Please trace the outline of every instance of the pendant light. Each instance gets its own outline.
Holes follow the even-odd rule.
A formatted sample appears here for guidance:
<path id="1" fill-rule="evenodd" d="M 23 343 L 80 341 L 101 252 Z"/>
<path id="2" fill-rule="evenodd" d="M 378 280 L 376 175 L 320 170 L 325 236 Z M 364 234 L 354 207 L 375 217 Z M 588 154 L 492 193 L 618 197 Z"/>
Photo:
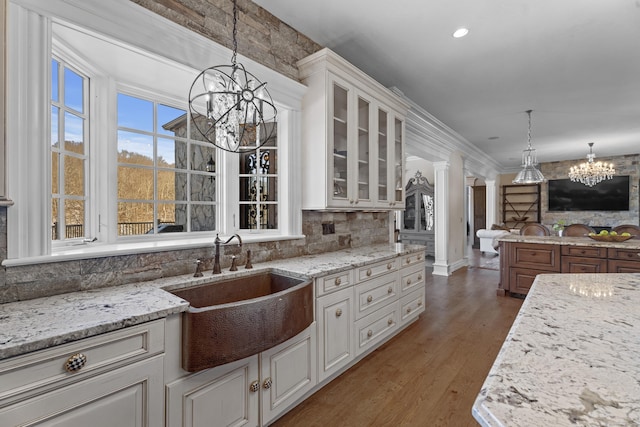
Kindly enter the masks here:
<path id="1" fill-rule="evenodd" d="M 262 82 L 237 61 L 237 29 L 238 13 L 236 0 L 233 0 L 233 31 L 232 35 L 233 51 L 230 65 L 220 65 L 207 68 L 196 77 L 189 91 L 189 108 L 193 126 L 208 142 L 225 151 L 240 153 L 254 151 L 265 143 L 275 134 L 277 109 L 266 87 L 266 82 Z"/>
<path id="2" fill-rule="evenodd" d="M 522 151 L 522 170 L 520 171 L 512 182 L 515 184 L 537 184 L 545 181 L 545 179 L 541 172 L 537 169 L 538 163 L 535 149 L 531 148 L 531 117 L 532 109 L 527 111 L 528 117 L 528 148 Z"/>

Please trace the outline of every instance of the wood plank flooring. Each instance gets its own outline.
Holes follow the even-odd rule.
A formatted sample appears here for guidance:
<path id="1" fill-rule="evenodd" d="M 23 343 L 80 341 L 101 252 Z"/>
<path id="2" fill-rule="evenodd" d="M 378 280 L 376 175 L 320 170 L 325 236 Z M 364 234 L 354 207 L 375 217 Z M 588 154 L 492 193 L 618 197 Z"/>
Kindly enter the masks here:
<path id="1" fill-rule="evenodd" d="M 471 407 L 522 303 L 521 299 L 495 296 L 500 272 L 496 270 L 472 267 L 455 272 L 449 277 L 427 275 L 426 288 L 426 309 L 418 321 L 274 423 L 275 427 L 317 427 L 406 426 L 478 426 L 471 414 Z M 472 256 L 474 265 L 480 265 L 480 253 L 474 250 Z"/>

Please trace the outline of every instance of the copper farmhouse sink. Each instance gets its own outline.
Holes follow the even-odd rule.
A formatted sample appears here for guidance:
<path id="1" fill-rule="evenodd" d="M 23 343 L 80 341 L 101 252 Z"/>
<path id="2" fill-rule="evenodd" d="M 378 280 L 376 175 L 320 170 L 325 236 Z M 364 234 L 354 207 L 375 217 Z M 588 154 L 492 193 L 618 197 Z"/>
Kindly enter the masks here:
<path id="1" fill-rule="evenodd" d="M 248 276 L 219 281 L 184 289 L 169 291 L 175 295 L 184 299 L 190 303 L 189 309 L 183 313 L 182 324 L 182 367 L 189 372 L 193 372 L 224 364 L 256 354 L 285 341 L 301 332 L 313 322 L 313 294 L 312 281 L 294 278 L 269 272 L 265 272 Z"/>

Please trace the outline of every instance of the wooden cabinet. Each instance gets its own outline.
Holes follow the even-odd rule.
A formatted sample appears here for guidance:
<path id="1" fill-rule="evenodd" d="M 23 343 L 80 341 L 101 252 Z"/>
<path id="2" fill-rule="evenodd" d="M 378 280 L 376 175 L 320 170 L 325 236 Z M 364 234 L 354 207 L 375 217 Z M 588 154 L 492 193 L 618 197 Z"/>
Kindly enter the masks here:
<path id="1" fill-rule="evenodd" d="M 426 254 L 431 256 L 435 256 L 435 243 L 434 239 L 435 227 L 434 189 L 425 177 L 418 171 L 414 177 L 410 179 L 406 187 L 405 208 L 402 227 L 399 238 L 403 243 L 424 245 Z"/>
<path id="2" fill-rule="evenodd" d="M 324 49 L 298 62 L 300 78 L 309 87 L 303 100 L 302 117 L 302 168 L 303 172 L 302 193 L 302 209 L 341 209 L 348 210 L 371 209 L 380 210 L 403 209 L 404 205 L 403 175 L 404 167 L 404 120 L 408 107 L 399 97 L 328 49 Z"/>
<path id="3" fill-rule="evenodd" d="M 562 260 L 561 273 L 607 273 L 607 249 L 600 247 L 572 246 L 562 246 Z"/>
<path id="4" fill-rule="evenodd" d="M 156 321 L 9 359 L 0 362 L 0 425 L 7 426 L 21 425 L 76 426 L 161 426 L 164 418 L 163 390 L 164 342 L 164 321 Z"/>
<path id="5" fill-rule="evenodd" d="M 608 272 L 613 273 L 636 273 L 640 272 L 640 249 L 608 248 Z"/>
<path id="6" fill-rule="evenodd" d="M 527 223 L 540 223 L 540 184 L 532 184 L 528 185 L 502 185 L 502 222 L 509 228 L 520 228 Z"/>

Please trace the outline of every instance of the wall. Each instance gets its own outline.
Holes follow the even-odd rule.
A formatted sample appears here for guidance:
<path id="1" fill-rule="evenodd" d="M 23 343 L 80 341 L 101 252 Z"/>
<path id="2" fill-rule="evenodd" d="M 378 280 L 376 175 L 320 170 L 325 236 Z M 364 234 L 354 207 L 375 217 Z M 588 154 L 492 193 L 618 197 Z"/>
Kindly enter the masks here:
<path id="1" fill-rule="evenodd" d="M 564 220 L 566 224 L 581 223 L 597 226 L 615 226 L 621 224 L 631 224 L 640 225 L 639 187 L 640 171 L 640 154 L 608 158 L 597 158 L 596 161 L 610 162 L 614 164 L 617 175 L 629 175 L 631 180 L 630 197 L 630 210 L 617 212 L 603 211 L 595 211 L 581 212 L 577 211 L 565 212 L 548 212 L 548 184 L 544 183 L 541 186 L 541 222 L 551 228 L 553 224 L 559 220 Z M 570 167 L 583 162 L 583 159 L 574 160 L 542 163 L 540 169 L 546 179 L 559 179 L 568 178 L 567 174 Z M 516 174 L 502 174 L 499 179 L 500 190 L 502 190 L 502 185 L 510 185 Z M 500 220 L 502 217 L 502 194 L 500 191 L 499 200 Z"/>

